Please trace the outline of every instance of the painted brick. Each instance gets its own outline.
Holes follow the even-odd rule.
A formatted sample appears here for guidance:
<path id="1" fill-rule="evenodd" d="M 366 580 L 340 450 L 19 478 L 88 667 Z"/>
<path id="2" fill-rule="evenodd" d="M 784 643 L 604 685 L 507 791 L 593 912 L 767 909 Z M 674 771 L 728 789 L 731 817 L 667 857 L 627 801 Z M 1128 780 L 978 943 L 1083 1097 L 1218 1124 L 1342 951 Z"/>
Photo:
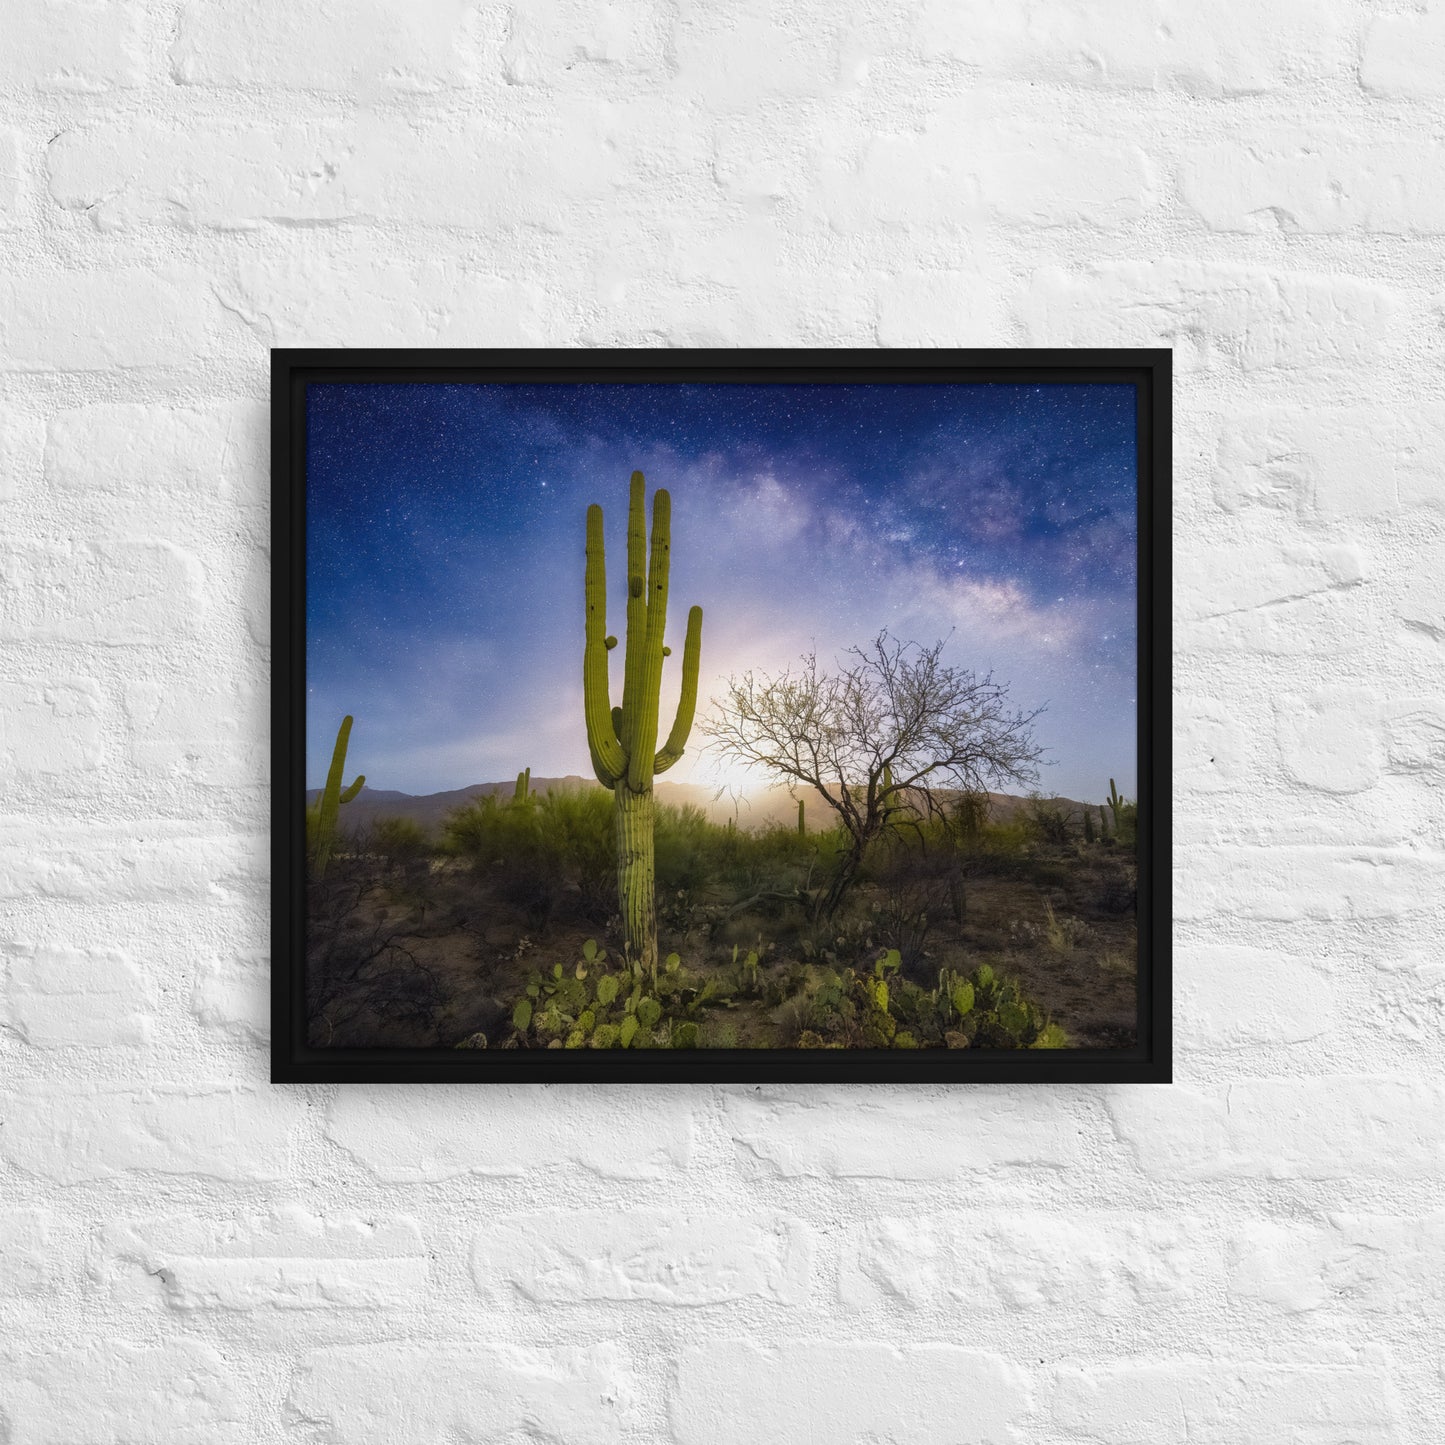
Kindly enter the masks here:
<path id="1" fill-rule="evenodd" d="M 500 48 L 507 80 L 512 84 L 551 86 L 563 81 L 573 69 L 594 67 L 606 74 L 638 75 L 665 74 L 670 67 L 673 33 L 671 8 L 650 0 L 628 7 L 598 8 L 579 0 L 561 0 L 555 5 L 512 13 Z"/>
<path id="2" fill-rule="evenodd" d="M 1438 0 L 1425 0 L 1425 4 L 1372 16 L 1363 37 L 1359 77 L 1367 89 L 1379 95 L 1429 100 L 1445 96 L 1445 4 Z"/>
<path id="3" fill-rule="evenodd" d="M 999 279 L 967 271 L 945 270 L 918 270 L 899 273 L 882 282 L 878 289 L 876 331 L 880 344 L 889 347 L 1002 344 L 1007 332 L 1004 308 L 998 299 Z"/>
<path id="4" fill-rule="evenodd" d="M 62 946 L 14 944 L 6 947 L 5 1020 L 33 1047 L 90 1046 L 141 1046 L 151 1037 L 150 990 L 134 960 L 116 948 L 80 949 Z"/>
<path id="5" fill-rule="evenodd" d="M 638 1416 L 638 1386 L 624 1354 L 610 1343 L 575 1349 L 552 1349 L 493 1342 L 417 1344 L 401 1341 L 315 1351 L 301 1359 L 286 1403 L 292 1422 L 315 1432 L 311 1438 L 348 1445 L 431 1445 L 444 1438 L 487 1440 L 531 1437 L 600 1445 L 626 1439 Z"/>
<path id="6" fill-rule="evenodd" d="M 0 1414 L 7 1421 L 9 1445 L 131 1445 L 163 1440 L 178 1445 L 199 1445 L 246 1440 L 246 1395 L 233 1379 L 234 1367 L 211 1345 L 190 1340 L 151 1345 L 111 1340 L 89 1346 L 25 1354 L 13 1345 L 0 1360 L 0 1376 L 5 1382 Z"/>
<path id="7" fill-rule="evenodd" d="M 1052 1406 L 1056 1429 L 1105 1445 L 1131 1445 L 1144 1440 L 1170 1445 L 1233 1445 L 1242 1439 L 1308 1440 L 1313 1445 L 1393 1445 L 1404 1440 L 1397 1406 L 1384 1371 L 1375 1365 L 1323 1367 L 1279 1366 L 1205 1358 L 1081 1365 L 1061 1372 Z"/>
<path id="8" fill-rule="evenodd" d="M 831 227 L 847 232 L 926 228 L 965 229 L 991 220 L 1033 226 L 1087 225 L 1111 230 L 1136 222 L 1155 204 L 1154 189 L 1143 154 L 1137 147 L 1086 134 L 1061 139 L 1057 131 L 1021 132 L 1017 125 L 1003 130 L 979 119 L 975 102 L 938 111 L 922 128 L 868 137 L 858 152 L 823 166 L 816 206 Z M 973 142 L 961 147 L 959 135 L 970 134 Z"/>
<path id="9" fill-rule="evenodd" d="M 1234 619 L 1240 614 L 1278 608 L 1337 590 L 1355 587 L 1369 578 L 1369 561 L 1359 545 L 1353 542 L 1328 542 L 1310 539 L 1305 531 L 1283 521 L 1272 527 L 1266 519 L 1257 521 L 1251 530 L 1258 549 L 1246 558 L 1240 545 L 1242 528 L 1233 527 L 1221 538 L 1201 537 L 1188 564 L 1190 572 L 1209 576 L 1209 588 L 1196 588 L 1197 602 L 1180 608 L 1184 621 Z"/>
<path id="10" fill-rule="evenodd" d="M 740 1439 L 770 1445 L 809 1438 L 849 1443 L 888 1439 L 968 1441 L 970 1445 L 1011 1445 L 1031 1403 L 1028 1374 L 1000 1355 L 943 1344 L 899 1345 L 886 1341 L 860 1343 L 799 1341 L 773 1345 L 723 1339 L 688 1349 L 682 1354 L 671 1415 L 677 1445 L 728 1445 Z M 917 1389 L 898 1390 L 898 1380 L 918 1381 Z"/>
<path id="11" fill-rule="evenodd" d="M 1141 1168 L 1150 1176 L 1191 1179 L 1237 1177 L 1312 1180 L 1350 1179 L 1363 1175 L 1394 1180 L 1437 1177 L 1445 1165 L 1445 1141 L 1434 1124 L 1445 1101 L 1445 1089 L 1435 1083 L 1384 1076 L 1342 1076 L 1338 1077 L 1246 1080 L 1200 1092 L 1175 1086 L 1164 1089 L 1121 1089 L 1110 1092 L 1107 1102 L 1117 1134 L 1132 1149 Z"/>
<path id="12" fill-rule="evenodd" d="M 119 503 L 134 502 L 152 509 L 160 499 L 199 498 L 209 502 L 224 502 L 239 509 L 263 506 L 269 454 L 266 406 L 250 401 L 203 409 L 129 403 L 92 405 L 59 412 L 50 420 L 44 454 L 45 475 L 51 487 L 62 493 L 103 494 Z"/>
<path id="13" fill-rule="evenodd" d="M 1274 274 L 1226 265 L 1173 260 L 1106 263 L 1073 271 L 1048 266 L 1037 272 L 1018 314 L 1029 344 L 1040 346 L 1172 346 L 1176 373 L 1237 368 L 1247 373 L 1296 372 L 1364 366 L 1385 353 L 1401 322 L 1402 301 L 1386 287 L 1350 276 Z"/>
<path id="14" fill-rule="evenodd" d="M 1391 698 L 1384 703 L 1382 726 L 1389 770 L 1397 774 L 1417 774 L 1445 767 L 1445 696 L 1411 697 Z"/>
<path id="15" fill-rule="evenodd" d="M 53 1287 L 55 1282 L 54 1240 L 47 1212 L 32 1208 L 0 1210 L 0 1299 L 40 1295 Z"/>
<path id="16" fill-rule="evenodd" d="M 849 78 L 840 73 L 841 52 L 846 25 L 843 15 L 815 3 L 802 6 L 804 16 L 780 11 L 761 0 L 745 0 L 728 7 L 690 6 L 680 12 L 671 40 L 677 73 L 690 92 L 711 105 L 742 110 L 772 97 L 805 98 L 847 88 Z"/>
<path id="17" fill-rule="evenodd" d="M 99 685 L 93 678 L 52 678 L 42 682 L 0 682 L 0 765 L 12 779 L 36 776 L 43 778 L 94 770 L 105 763 L 108 751 L 105 738 L 106 703 Z"/>
<path id="18" fill-rule="evenodd" d="M 1175 973 L 1178 1029 L 1196 1047 L 1219 1049 L 1270 1049 L 1320 1038 L 1340 1026 L 1336 984 L 1328 967 L 1310 958 L 1247 944 L 1190 944 L 1178 949 Z"/>
<path id="19" fill-rule="evenodd" d="M 351 148 L 341 127 L 291 121 L 272 127 L 257 125 L 174 125 L 140 122 L 130 125 L 66 131 L 46 148 L 50 196 L 61 208 L 80 213 L 102 231 L 122 231 L 149 225 L 172 225 L 185 229 L 251 229 L 264 222 L 315 223 L 340 220 L 349 214 L 343 172 Z"/>
<path id="20" fill-rule="evenodd" d="M 199 560 L 186 550 L 168 541 L 104 540 L 91 542 L 16 544 L 0 547 L 0 641 L 42 640 L 90 644 L 126 644 L 159 642 L 194 631 L 205 618 L 205 575 Z"/>
<path id="21" fill-rule="evenodd" d="M 167 1305 L 181 1311 L 283 1311 L 397 1309 L 413 1304 L 426 1288 L 429 1264 L 417 1224 L 404 1216 L 368 1220 L 354 1214 L 319 1216 L 292 1204 L 266 1215 L 207 1220 L 189 1216 L 165 1216 L 123 1220 L 106 1226 L 101 1233 L 92 1276 L 119 1293 L 139 1274 L 148 1282 L 156 1282 Z"/>
<path id="22" fill-rule="evenodd" d="M 692 1148 L 692 1120 L 682 1103 L 645 1102 L 626 1088 L 589 1088 L 585 1094 L 555 1088 L 502 1087 L 483 1089 L 446 1085 L 429 1087 L 416 1098 L 426 1100 L 424 1113 L 396 1109 L 392 1092 L 358 1088 L 342 1091 L 331 1108 L 326 1128 L 327 1136 L 383 1179 L 404 1182 L 439 1180 L 472 1174 L 506 1177 L 569 1164 L 611 1178 L 664 1179 L 687 1164 Z"/>
<path id="23" fill-rule="evenodd" d="M 359 124 L 354 146 L 356 159 L 350 168 L 348 190 L 355 213 L 373 218 L 494 233 L 521 226 L 567 235 L 591 206 L 617 190 L 628 174 L 626 150 L 618 144 L 618 121 L 610 108 L 601 108 L 581 126 L 544 115 L 520 134 L 499 133 L 491 122 L 439 123 L 404 128 L 380 119 Z M 537 187 L 534 180 L 539 166 L 552 178 L 550 187 Z"/>
<path id="24" fill-rule="evenodd" d="M 850 1090 L 845 1108 L 836 1092 L 822 1088 L 770 1089 L 725 1094 L 726 1123 L 741 1168 L 750 1176 L 946 1180 L 966 1171 L 1014 1166 L 1066 1167 L 1079 1157 L 1081 1123 L 1064 1098 L 1054 1093 L 1043 1101 L 1034 1093 L 987 1087 L 949 1096 L 951 1108 L 940 1107 L 942 1097 L 923 1093 L 866 1095 Z M 907 1152 L 894 1148 L 901 1131 L 907 1132 Z"/>
<path id="25" fill-rule="evenodd" d="M 198 1084 L 134 1088 L 81 1084 L 77 1085 L 31 1085 L 9 1091 L 0 1103 L 5 1115 L 0 1132 L 0 1156 L 25 1174 L 65 1184 L 107 1179 L 126 1173 L 193 1176 L 223 1181 L 272 1181 L 290 1177 L 288 1140 L 299 1109 L 290 1098 L 266 1087 Z"/>
<path id="26" fill-rule="evenodd" d="M 125 823 L 44 823 L 12 816 L 0 818 L 0 899 L 38 895 L 89 903 L 192 899 L 216 902 L 255 888 L 268 869 L 267 839 L 256 835 L 199 834 L 188 824 L 148 821 Z"/>
<path id="27" fill-rule="evenodd" d="M 204 1027 L 254 1043 L 268 1039 L 270 1022 L 269 955 L 248 953 L 205 960 L 198 968 L 190 999 L 191 1013 Z"/>
<path id="28" fill-rule="evenodd" d="M 1231 845 L 1227 860 L 1218 860 L 1219 849 L 1196 846 L 1181 850 L 1176 857 L 1175 917 L 1182 921 L 1229 916 L 1258 921 L 1388 919 L 1422 906 L 1421 883 L 1443 862 L 1439 856 L 1411 848 L 1357 848 L 1278 845 L 1267 847 Z M 1205 868 L 1206 856 L 1214 866 Z"/>
<path id="29" fill-rule="evenodd" d="M 57 371 L 78 372 L 150 367 L 180 367 L 216 353 L 227 336 L 239 333 L 240 320 L 223 310 L 210 280 L 201 273 L 169 267 L 139 267 L 132 269 L 91 269 L 4 278 L 0 283 L 0 370 L 20 373 Z"/>
<path id="30" fill-rule="evenodd" d="M 1376 691 L 1335 686 L 1302 696 L 1285 694 L 1275 700 L 1278 749 L 1284 769 L 1302 787 L 1329 794 L 1354 795 L 1372 788 L 1380 778 L 1385 760 L 1379 720 L 1379 698 Z"/>
<path id="31" fill-rule="evenodd" d="M 851 1308 L 873 1312 L 890 1309 L 955 1311 L 1048 1312 L 1066 1309 L 1122 1318 L 1186 1301 L 1221 1272 L 1202 1241 L 1205 1230 L 1200 1219 L 1135 1216 L 1125 1213 L 1080 1213 L 1065 1217 L 1045 1211 L 958 1211 L 939 1218 L 877 1218 L 852 1227 L 844 1244 L 839 1277 L 839 1299 Z"/>
<path id="32" fill-rule="evenodd" d="M 239 8 L 220 0 L 190 0 L 181 9 L 170 57 L 173 78 L 182 85 L 334 92 L 424 93 L 468 83 L 476 72 L 468 36 L 473 6 L 454 0 L 364 0 L 341 9 L 296 7 L 279 0 L 264 0 Z"/>
<path id="33" fill-rule="evenodd" d="M 1362 145 L 1343 133 L 1305 133 L 1273 136 L 1267 144 L 1216 143 L 1189 153 L 1180 166 L 1180 188 L 1183 201 L 1211 230 L 1242 233 L 1284 231 L 1327 235 L 1358 230 L 1370 233 L 1435 235 L 1445 231 L 1445 146 L 1435 142 L 1380 142 Z"/>
<path id="34" fill-rule="evenodd" d="M 1241 722 L 1237 702 L 1189 696 L 1175 699 L 1175 781 L 1182 792 L 1213 795 L 1234 792 L 1257 777 L 1254 767 L 1255 733 Z"/>
<path id="35" fill-rule="evenodd" d="M 1299 77 L 1339 73 L 1348 61 L 1342 42 L 1345 27 L 1340 15 L 1302 0 L 1288 0 L 1246 11 L 1226 0 L 1131 0 L 1103 8 L 1096 0 L 1032 1 L 982 12 L 951 6 L 947 0 L 927 0 L 917 13 L 916 38 L 923 55 L 996 71 L 1013 72 L 1030 81 L 1065 82 L 1111 89 L 1177 89 L 1200 95 L 1267 93 Z"/>
<path id="36" fill-rule="evenodd" d="M 1357 522 L 1423 506 L 1445 506 L 1434 462 L 1445 445 L 1445 407 L 1429 403 L 1387 411 L 1365 407 L 1277 408 L 1231 415 L 1220 432 L 1213 492 L 1221 506 L 1232 512 L 1257 507 L 1288 509 L 1327 521 Z"/>
<path id="37" fill-rule="evenodd" d="M 477 1286 L 487 1297 L 503 1299 L 514 1293 L 534 1303 L 561 1306 L 590 1301 L 637 1302 L 693 1307 L 752 1298 L 784 1305 L 801 1304 L 807 1296 L 810 1248 L 802 1224 L 770 1212 L 741 1215 L 635 1211 L 625 1213 L 568 1211 L 508 1217 L 485 1225 L 474 1238 L 471 1269 Z"/>
<path id="38" fill-rule="evenodd" d="M 21 209 L 25 199 L 25 180 L 21 138 L 16 132 L 0 132 L 0 229 L 8 229 L 21 224 Z"/>
<path id="39" fill-rule="evenodd" d="M 1420 538 L 1409 560 L 1399 567 L 1391 579 L 1395 584 L 1396 597 L 1391 604 L 1391 612 L 1409 632 L 1422 635 L 1434 644 L 1445 640 L 1445 575 L 1442 571 L 1445 553 L 1439 538 Z"/>
<path id="40" fill-rule="evenodd" d="M 31 88 L 47 91 L 95 92 L 139 86 L 145 82 L 145 13 L 137 7 L 104 3 L 100 0 L 38 0 L 10 17 L 6 45 L 0 49 L 0 86 L 19 90 Z"/>
<path id="41" fill-rule="evenodd" d="M 1418 1217 L 1333 1212 L 1326 1221 L 1253 1221 L 1237 1232 L 1231 1243 L 1228 1286 L 1237 1299 L 1292 1315 L 1320 1312 L 1378 1315 L 1439 1317 L 1445 1294 L 1445 1213 L 1438 1211 Z"/>
<path id="42" fill-rule="evenodd" d="M 7 409 L 8 414 L 0 417 L 0 503 L 32 493 L 41 470 L 40 463 L 43 444 L 43 425 L 39 418 L 20 411 L 18 403 Z"/>
<path id="43" fill-rule="evenodd" d="M 366 297 L 366 307 L 337 306 L 337 265 L 305 256 L 290 262 L 243 262 L 217 291 L 268 346 L 415 345 L 460 346 L 542 345 L 557 307 L 544 288 L 518 276 L 496 276 L 438 258 L 415 263 L 377 257 L 351 269 L 346 285 L 348 292 Z"/>
<path id="44" fill-rule="evenodd" d="M 269 776 L 269 751 L 266 739 L 268 695 L 246 681 L 195 684 L 183 678 L 164 681 L 139 681 L 126 684 L 124 702 L 129 724 L 128 756 L 139 769 L 156 776 L 193 781 L 207 787 L 241 791 L 266 786 Z"/>

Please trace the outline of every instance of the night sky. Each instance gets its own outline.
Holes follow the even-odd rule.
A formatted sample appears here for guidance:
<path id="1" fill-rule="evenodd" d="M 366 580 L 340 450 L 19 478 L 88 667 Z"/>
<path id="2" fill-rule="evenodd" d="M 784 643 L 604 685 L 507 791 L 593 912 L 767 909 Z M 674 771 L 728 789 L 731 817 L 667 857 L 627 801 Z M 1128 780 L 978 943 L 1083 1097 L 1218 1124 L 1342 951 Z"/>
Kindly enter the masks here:
<path id="1" fill-rule="evenodd" d="M 782 670 L 812 645 L 826 658 L 886 627 L 896 636 L 929 644 L 947 635 L 946 659 L 1007 681 L 1020 708 L 1048 707 L 1035 726 L 1047 759 L 1041 790 L 1098 801 L 1111 775 L 1129 796 L 1135 788 L 1135 391 L 1126 385 L 485 385 L 313 384 L 308 388 L 308 787 L 323 783 L 339 718 L 355 714 L 347 777 L 365 771 L 369 787 L 423 793 L 507 779 L 528 765 L 536 776 L 591 775 L 581 709 L 584 508 L 595 500 L 606 514 L 610 630 L 622 637 L 627 480 L 635 467 L 655 486 L 673 494 L 672 572 L 661 733 L 672 723 L 687 607 L 704 607 L 700 717 L 730 672 Z M 715 782 L 721 778 L 697 733 L 669 781 Z M 614 701 L 621 695 L 621 646 L 613 653 Z"/>

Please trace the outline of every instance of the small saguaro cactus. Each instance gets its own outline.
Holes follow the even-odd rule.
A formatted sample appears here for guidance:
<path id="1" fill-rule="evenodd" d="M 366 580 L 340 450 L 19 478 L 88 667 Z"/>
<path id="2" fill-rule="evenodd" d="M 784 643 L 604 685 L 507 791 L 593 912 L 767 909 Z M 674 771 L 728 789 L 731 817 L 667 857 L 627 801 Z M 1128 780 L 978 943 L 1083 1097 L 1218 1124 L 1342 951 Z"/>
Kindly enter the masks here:
<path id="1" fill-rule="evenodd" d="M 1113 834 L 1117 841 L 1126 846 L 1133 846 L 1136 837 L 1138 812 L 1137 804 L 1129 802 L 1118 792 L 1113 778 L 1110 778 L 1109 805 L 1113 815 Z M 1101 818 L 1104 813 L 1101 807 Z"/>
<path id="2" fill-rule="evenodd" d="M 797 826 L 798 836 L 802 838 L 806 837 L 805 810 L 805 800 L 799 797 L 798 802 Z"/>
<path id="3" fill-rule="evenodd" d="M 312 857 L 312 876 L 318 880 L 324 876 L 335 842 L 339 806 L 352 801 L 362 791 L 366 777 L 359 774 L 349 787 L 342 789 L 342 780 L 353 717 L 347 714 L 343 719 L 338 732 L 326 784 L 321 796 L 307 813 L 308 844 Z"/>
<path id="4" fill-rule="evenodd" d="M 530 797 L 530 767 L 517 775 L 513 800 L 516 804 L 528 801 Z"/>
<path id="5" fill-rule="evenodd" d="M 586 516 L 584 711 L 591 762 L 599 782 L 613 790 L 619 908 L 627 950 L 635 965 L 655 979 L 657 966 L 653 779 L 682 757 L 695 713 L 699 667 L 702 608 L 691 607 L 684 642 L 680 699 L 675 720 L 664 744 L 658 749 L 659 699 L 663 660 L 671 651 L 664 644 L 670 565 L 670 497 L 666 489 L 654 492 L 649 556 L 643 473 L 634 470 L 631 477 L 627 535 L 627 593 L 622 705 L 610 705 L 608 656 L 618 639 L 607 632 L 603 514 L 600 505 L 589 505 Z"/>

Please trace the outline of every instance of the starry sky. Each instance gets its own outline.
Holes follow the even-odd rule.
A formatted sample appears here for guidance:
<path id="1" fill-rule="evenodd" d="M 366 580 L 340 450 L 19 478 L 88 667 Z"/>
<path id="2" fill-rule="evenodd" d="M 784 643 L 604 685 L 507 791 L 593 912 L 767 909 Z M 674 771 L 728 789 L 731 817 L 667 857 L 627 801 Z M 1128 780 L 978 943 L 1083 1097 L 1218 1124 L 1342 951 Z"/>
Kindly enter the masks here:
<path id="1" fill-rule="evenodd" d="M 606 518 L 610 630 L 621 636 L 627 488 L 632 469 L 672 495 L 672 572 L 661 733 L 672 722 L 687 607 L 704 607 L 699 716 L 732 672 L 782 670 L 811 648 L 827 659 L 887 628 L 895 636 L 930 644 L 947 636 L 946 660 L 1007 681 L 1015 704 L 1047 708 L 1034 726 L 1046 756 L 1041 791 L 1099 801 L 1111 775 L 1131 797 L 1135 786 L 1135 620 L 1136 472 L 1133 387 L 1106 383 L 922 385 L 312 384 L 307 389 L 308 787 L 323 784 L 339 718 L 355 714 L 347 777 L 365 771 L 369 787 L 423 793 L 509 778 L 528 765 L 536 776 L 591 775 L 581 709 L 583 543 L 586 504 L 600 502 Z M 698 733 L 669 780 L 747 786 L 701 751 Z M 621 647 L 613 653 L 614 700 L 620 699 Z"/>

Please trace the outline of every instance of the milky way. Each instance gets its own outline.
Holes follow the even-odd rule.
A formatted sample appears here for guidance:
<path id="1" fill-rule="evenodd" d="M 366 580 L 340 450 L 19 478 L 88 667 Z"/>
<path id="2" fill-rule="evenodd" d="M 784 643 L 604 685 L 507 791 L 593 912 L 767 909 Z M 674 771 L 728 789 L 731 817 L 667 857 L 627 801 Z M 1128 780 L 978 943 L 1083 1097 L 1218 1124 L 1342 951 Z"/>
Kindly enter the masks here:
<path id="1" fill-rule="evenodd" d="M 1041 788 L 1097 800 L 1112 774 L 1127 792 L 1134 786 L 1136 472 L 1133 387 L 1098 383 L 1034 385 L 473 385 L 313 384 L 308 389 L 308 783 L 322 781 L 339 717 L 356 714 L 350 762 L 375 787 L 425 792 L 502 779 L 529 765 L 538 777 L 590 773 L 580 710 L 583 516 L 590 501 L 606 512 L 613 631 L 622 632 L 620 580 L 628 476 L 635 467 L 673 496 L 671 635 L 678 642 L 689 604 L 705 608 L 701 709 L 731 672 L 782 669 L 810 646 L 826 657 L 885 628 L 928 644 L 947 635 L 950 661 L 1007 680 L 1020 707 L 1047 706 L 1036 727 L 1050 761 Z M 672 777 L 710 780 L 709 762 L 694 746 Z M 670 663 L 663 707 L 677 688 Z"/>

